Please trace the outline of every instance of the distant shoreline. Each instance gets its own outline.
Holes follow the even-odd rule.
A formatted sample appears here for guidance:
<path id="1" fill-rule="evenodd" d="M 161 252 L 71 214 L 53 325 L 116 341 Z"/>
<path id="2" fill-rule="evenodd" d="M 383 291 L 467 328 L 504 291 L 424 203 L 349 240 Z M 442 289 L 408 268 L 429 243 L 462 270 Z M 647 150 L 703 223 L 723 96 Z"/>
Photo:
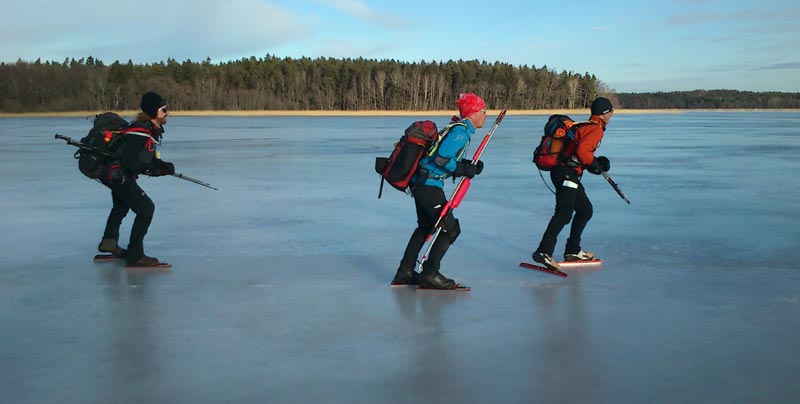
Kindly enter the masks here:
<path id="1" fill-rule="evenodd" d="M 240 117 L 279 116 L 332 117 L 344 116 L 367 117 L 394 116 L 453 116 L 457 111 L 378 111 L 374 110 L 366 111 L 324 111 L 308 110 L 302 111 L 267 110 L 263 111 L 170 111 L 170 116 L 227 116 Z M 730 112 L 734 113 L 759 112 L 800 112 L 800 109 L 620 109 L 615 111 L 616 114 L 676 114 L 692 112 Z M 95 115 L 103 111 L 96 111 L 43 112 L 31 113 L 10 113 L 0 112 L 0 118 L 35 117 L 83 117 Z M 549 115 L 554 114 L 577 115 L 588 115 L 589 111 L 585 109 L 547 109 L 545 110 L 508 110 L 507 115 Z M 140 111 L 115 111 L 124 116 L 134 116 Z M 500 110 L 489 110 L 489 115 L 497 115 Z"/>

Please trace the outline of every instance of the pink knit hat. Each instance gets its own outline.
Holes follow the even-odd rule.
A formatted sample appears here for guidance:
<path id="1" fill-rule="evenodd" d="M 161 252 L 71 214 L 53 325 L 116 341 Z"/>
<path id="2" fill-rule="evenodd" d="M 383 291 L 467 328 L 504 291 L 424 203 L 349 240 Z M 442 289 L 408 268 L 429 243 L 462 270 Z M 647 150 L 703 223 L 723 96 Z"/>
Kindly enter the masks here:
<path id="1" fill-rule="evenodd" d="M 459 95 L 456 105 L 458 107 L 460 114 L 461 118 L 466 118 L 481 110 L 485 109 L 485 103 L 483 99 L 473 93 L 464 93 Z"/>

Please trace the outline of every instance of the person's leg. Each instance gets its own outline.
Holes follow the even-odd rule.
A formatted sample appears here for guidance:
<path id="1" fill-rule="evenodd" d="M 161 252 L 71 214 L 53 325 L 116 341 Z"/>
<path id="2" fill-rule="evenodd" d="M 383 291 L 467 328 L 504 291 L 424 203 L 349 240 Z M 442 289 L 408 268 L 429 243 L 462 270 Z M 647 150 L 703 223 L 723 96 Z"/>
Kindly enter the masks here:
<path id="1" fill-rule="evenodd" d="M 574 206 L 575 214 L 573 218 L 569 237 L 566 243 L 565 252 L 565 259 L 568 254 L 575 255 L 581 253 L 581 240 L 582 234 L 586 226 L 593 214 L 593 207 L 585 191 L 585 189 L 582 185 L 578 188 Z"/>
<path id="2" fill-rule="evenodd" d="M 143 241 L 153 217 L 155 207 L 152 201 L 140 187 L 135 182 L 130 180 L 118 185 L 112 185 L 112 189 L 117 195 L 136 215 L 131 231 L 128 247 L 128 252 L 126 258 L 129 264 L 135 263 L 145 256 L 143 245 Z"/>
<path id="3" fill-rule="evenodd" d="M 118 257 L 125 257 L 127 251 L 118 245 L 119 235 L 119 231 L 122 221 L 129 211 L 128 206 L 112 191 L 112 208 L 108 216 L 102 240 L 98 247 L 98 251 L 110 253 Z"/>
<path id="4" fill-rule="evenodd" d="M 551 178 L 554 185 L 556 193 L 555 198 L 556 203 L 553 216 L 551 218 L 536 251 L 552 255 L 558 236 L 562 229 L 571 221 L 573 212 L 575 207 L 576 197 L 581 184 L 574 177 L 574 172 L 570 167 L 560 167 L 554 169 L 551 173 Z"/>
<path id="5" fill-rule="evenodd" d="M 417 285 L 419 275 L 415 270 L 418 255 L 424 243 L 428 233 L 418 227 L 413 232 L 408 242 L 399 266 L 392 282 L 393 285 Z"/>
<path id="6" fill-rule="evenodd" d="M 564 227 L 571 221 L 576 199 L 577 191 L 580 186 L 579 180 L 576 177 L 574 170 L 565 166 L 560 166 L 555 168 L 551 172 L 551 179 L 555 187 L 555 199 L 556 203 L 553 215 L 550 220 L 544 233 L 537 249 L 532 253 L 532 258 L 535 262 L 543 264 L 551 269 L 561 270 L 558 264 L 552 257 L 557 241 L 557 237 Z"/>
<path id="7" fill-rule="evenodd" d="M 439 272 L 441 261 L 450 246 L 460 234 L 460 227 L 457 220 L 450 211 L 443 219 L 442 228 L 430 251 L 426 260 L 423 264 L 423 269 L 419 279 L 420 286 L 439 289 L 452 289 L 457 285 L 453 280 L 445 277 Z M 447 202 L 443 189 L 436 187 L 425 186 L 427 187 L 419 187 L 415 193 L 415 198 L 419 198 L 418 215 L 421 219 L 419 228 L 425 229 L 428 234 L 435 230 L 433 227 L 441 214 L 441 210 Z"/>
<path id="8" fill-rule="evenodd" d="M 420 252 L 438 217 L 438 215 L 433 207 L 438 201 L 432 198 L 435 193 L 430 186 L 421 185 L 413 188 L 412 193 L 415 203 L 417 218 L 417 226 L 410 237 L 394 279 L 391 284 L 398 285 L 410 285 L 417 284 L 419 274 L 414 270 L 417 264 L 417 260 Z"/>

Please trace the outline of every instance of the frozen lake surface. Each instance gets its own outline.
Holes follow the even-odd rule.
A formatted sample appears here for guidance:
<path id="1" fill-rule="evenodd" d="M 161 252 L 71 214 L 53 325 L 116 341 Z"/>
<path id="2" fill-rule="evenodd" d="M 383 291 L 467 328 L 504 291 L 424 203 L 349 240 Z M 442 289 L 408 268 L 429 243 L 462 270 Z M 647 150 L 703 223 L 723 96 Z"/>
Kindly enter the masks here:
<path id="1" fill-rule="evenodd" d="M 413 200 L 387 186 L 380 201 L 373 157 L 386 155 L 411 120 L 429 118 L 444 126 L 447 117 L 172 117 L 160 152 L 184 174 L 207 181 L 221 190 L 215 191 L 171 177 L 139 179 L 157 207 L 144 251 L 174 265 L 171 271 L 130 271 L 120 263 L 92 263 L 111 202 L 109 190 L 79 174 L 71 147 L 53 139 L 55 132 L 80 139 L 90 126 L 84 118 L 0 119 L 0 364 L 0 401 L 11 403 L 69 403 L 158 402 L 183 403 L 262 402 L 687 403 L 791 403 L 800 398 L 800 270 L 800 176 L 800 113 L 696 113 L 615 116 L 597 153 L 611 158 L 611 174 L 633 203 L 627 206 L 601 177 L 586 174 L 583 181 L 596 211 L 584 234 L 583 246 L 606 261 L 601 269 L 568 270 L 568 279 L 517 268 L 520 261 L 528 261 L 552 213 L 553 199 L 529 159 L 547 116 L 507 116 L 483 156 L 486 166 L 455 213 L 464 231 L 443 260 L 442 273 L 472 287 L 472 292 L 436 292 L 388 287 L 415 222 Z M 472 142 L 470 156 L 495 117 L 491 117 Z M 124 221 L 121 245 L 126 245 L 133 213 Z M 558 241 L 556 256 L 563 251 L 566 229 Z"/>

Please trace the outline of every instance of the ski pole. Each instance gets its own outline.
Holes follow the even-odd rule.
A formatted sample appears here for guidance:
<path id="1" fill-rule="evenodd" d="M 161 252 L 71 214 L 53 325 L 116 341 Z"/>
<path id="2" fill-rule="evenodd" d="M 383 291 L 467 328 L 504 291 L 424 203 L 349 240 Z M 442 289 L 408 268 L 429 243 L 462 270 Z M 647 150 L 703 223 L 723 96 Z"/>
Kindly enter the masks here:
<path id="1" fill-rule="evenodd" d="M 218 188 L 216 188 L 205 182 L 185 175 L 180 173 L 173 173 L 172 176 L 191 182 L 214 190 L 218 190 Z"/>
<path id="2" fill-rule="evenodd" d="M 66 141 L 70 145 L 72 145 L 96 154 L 111 158 L 117 158 L 118 156 L 108 151 L 101 150 L 83 143 L 75 141 L 69 137 L 57 134 L 56 134 L 54 139 L 61 139 Z M 179 173 L 171 174 L 176 177 L 203 186 L 216 190 L 218 189 L 205 182 Z"/>
<path id="3" fill-rule="evenodd" d="M 602 176 L 603 176 L 612 187 L 625 202 L 629 204 L 631 203 L 628 199 L 623 192 L 610 176 L 605 171 L 601 171 Z"/>
<path id="4" fill-rule="evenodd" d="M 443 222 L 446 215 L 459 206 L 461 201 L 465 195 L 471 183 L 471 179 L 463 176 L 456 186 L 451 197 L 443 207 L 437 220 L 434 226 L 434 230 L 427 236 L 425 241 L 428 245 L 425 252 L 419 261 L 418 268 L 421 272 L 424 263 L 427 259 L 435 242 L 443 228 Z M 471 164 L 477 164 L 486 146 L 491 139 L 495 131 L 501 122 L 506 113 L 506 110 L 502 110 L 489 131 L 484 138 L 473 156 Z"/>
<path id="5" fill-rule="evenodd" d="M 109 151 L 101 150 L 96 148 L 74 140 L 69 137 L 57 134 L 56 134 L 54 139 L 61 139 L 66 141 L 70 145 L 75 146 L 81 149 L 100 155 L 111 158 L 117 158 L 117 156 Z"/>

